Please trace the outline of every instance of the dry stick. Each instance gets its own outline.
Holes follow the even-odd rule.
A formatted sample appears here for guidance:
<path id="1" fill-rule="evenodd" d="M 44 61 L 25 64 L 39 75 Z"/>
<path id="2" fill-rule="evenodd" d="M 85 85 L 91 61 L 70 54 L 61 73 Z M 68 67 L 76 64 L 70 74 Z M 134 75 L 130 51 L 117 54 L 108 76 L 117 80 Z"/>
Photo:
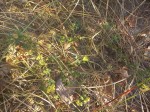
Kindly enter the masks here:
<path id="1" fill-rule="evenodd" d="M 131 91 L 137 89 L 139 87 L 137 86 L 133 86 L 133 87 L 120 94 L 120 95 L 108 102 L 101 106 L 100 106 L 93 110 L 93 112 L 95 112 L 103 108 L 103 107 L 108 105 L 119 98 L 130 93 Z"/>
<path id="2" fill-rule="evenodd" d="M 142 84 L 147 82 L 150 81 L 150 78 L 148 78 L 146 79 L 140 83 L 135 86 L 134 86 L 122 93 L 118 96 L 110 101 L 101 106 L 100 106 L 93 110 L 93 112 L 95 112 L 103 108 L 103 107 L 108 105 L 112 102 L 121 97 L 125 95 L 127 95 L 132 91 L 139 88 Z"/>

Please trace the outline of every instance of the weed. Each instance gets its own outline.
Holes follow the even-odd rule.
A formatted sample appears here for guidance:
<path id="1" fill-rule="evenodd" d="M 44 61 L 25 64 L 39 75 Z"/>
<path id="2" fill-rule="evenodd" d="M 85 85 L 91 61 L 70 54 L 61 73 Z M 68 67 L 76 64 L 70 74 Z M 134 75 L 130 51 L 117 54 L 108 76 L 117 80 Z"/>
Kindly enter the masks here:
<path id="1" fill-rule="evenodd" d="M 148 67 L 144 67 L 143 63 L 149 64 L 148 57 L 145 61 L 144 54 L 145 45 L 138 44 L 144 42 L 149 43 L 147 37 L 143 42 L 130 33 L 136 34 L 138 32 L 130 31 L 131 29 L 142 28 L 141 32 L 145 33 L 148 26 L 149 17 L 142 15 L 150 10 L 144 9 L 142 11 L 143 6 L 148 7 L 146 1 L 139 0 L 139 3 L 134 3 L 129 0 L 123 2 L 110 0 L 91 0 L 87 2 L 87 0 L 62 1 L 58 0 L 42 0 L 20 1 L 4 1 L 0 3 L 3 8 L 0 11 L 0 25 L 1 29 L 0 38 L 0 111 L 38 111 L 45 112 L 50 111 L 54 112 L 75 111 L 79 111 L 95 112 L 102 111 L 106 112 L 119 111 L 130 111 L 134 110 L 139 111 L 145 111 L 149 109 L 149 101 L 147 101 L 149 94 L 149 80 L 145 81 L 145 80 L 150 78 L 150 72 Z M 132 16 L 136 17 L 137 26 L 135 26 L 133 18 Z M 142 18 L 147 22 L 142 23 L 137 20 Z M 130 9 L 127 5 L 131 5 L 134 10 Z M 135 105 L 141 108 L 134 108 Z M 67 100 L 67 95 L 71 99 Z M 122 74 L 127 75 L 124 78 Z M 140 105 L 136 103 L 140 101 Z M 142 35 L 141 33 L 136 36 Z M 60 81 L 58 85 L 58 80 Z"/>

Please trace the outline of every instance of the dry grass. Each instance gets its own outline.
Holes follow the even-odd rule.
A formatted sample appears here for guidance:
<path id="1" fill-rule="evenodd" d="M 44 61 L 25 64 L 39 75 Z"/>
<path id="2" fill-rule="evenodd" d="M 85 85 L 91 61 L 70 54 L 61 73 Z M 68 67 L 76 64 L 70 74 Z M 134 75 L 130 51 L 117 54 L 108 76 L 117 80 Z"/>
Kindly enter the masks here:
<path id="1" fill-rule="evenodd" d="M 149 2 L 140 0 L 127 0 L 121 3 L 121 0 L 88 0 L 74 0 L 70 1 L 66 0 L 61 1 L 59 0 L 34 0 L 30 1 L 26 0 L 6 0 L 0 2 L 1 5 L 0 10 L 0 60 L 0 112 L 7 112 L 70 112 L 74 111 L 78 112 L 129 112 L 133 111 L 138 112 L 144 111 L 145 112 L 150 110 L 149 94 L 150 73 L 149 50 L 150 40 L 149 25 L 150 15 Z"/>

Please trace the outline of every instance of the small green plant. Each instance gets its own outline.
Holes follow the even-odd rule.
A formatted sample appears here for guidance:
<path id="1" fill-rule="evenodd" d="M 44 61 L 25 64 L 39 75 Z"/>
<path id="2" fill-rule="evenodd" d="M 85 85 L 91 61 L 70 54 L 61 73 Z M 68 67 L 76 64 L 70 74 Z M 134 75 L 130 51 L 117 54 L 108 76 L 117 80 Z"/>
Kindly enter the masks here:
<path id="1" fill-rule="evenodd" d="M 39 54 L 36 59 L 38 61 L 39 65 L 43 66 L 47 66 L 47 62 L 46 64 L 45 59 L 42 54 Z"/>
<path id="2" fill-rule="evenodd" d="M 82 106 L 86 104 L 90 101 L 90 97 L 89 97 L 85 95 L 81 96 L 80 96 L 78 100 L 75 101 L 77 102 L 75 102 L 77 106 Z"/>
<path id="3" fill-rule="evenodd" d="M 144 93 L 148 91 L 150 91 L 150 87 L 148 85 L 144 84 L 143 83 L 140 87 L 140 91 L 143 93 Z"/>
<path id="4" fill-rule="evenodd" d="M 43 82 L 41 84 L 40 89 L 46 93 L 49 94 L 54 94 L 55 92 L 55 81 L 51 79 L 46 78 L 44 79 L 43 77 Z"/>
<path id="5" fill-rule="evenodd" d="M 9 44 L 12 44 L 16 46 L 20 46 L 24 49 L 27 50 L 31 50 L 32 49 L 37 50 L 35 49 L 36 47 L 36 43 L 34 42 L 30 36 L 25 34 L 20 31 L 16 31 L 16 34 L 11 34 L 9 35 L 9 39 L 7 40 Z"/>
<path id="6" fill-rule="evenodd" d="M 121 40 L 121 36 L 119 34 L 116 33 L 113 35 L 112 36 L 110 41 L 113 43 L 111 44 L 118 44 Z"/>
<path id="7" fill-rule="evenodd" d="M 1 30 L 0 37 L 0 56 L 1 60 L 0 67 L 0 80 L 2 84 L 0 84 L 0 92 L 2 89 L 0 111 L 42 111 L 46 112 L 53 111 L 61 111 L 59 112 L 72 111 L 69 107 L 73 107 L 63 102 L 62 97 L 64 93 L 60 95 L 56 94 L 57 90 L 57 77 L 61 77 L 62 81 L 60 87 L 67 93 L 66 88 L 71 93 L 71 105 L 74 105 L 79 112 L 89 106 L 89 111 L 93 111 L 92 109 L 104 103 L 101 99 L 104 93 L 108 96 L 106 92 L 103 92 L 102 86 L 115 85 L 117 86 L 112 88 L 115 94 L 124 91 L 127 99 L 123 100 L 124 105 L 118 105 L 110 108 L 107 104 L 103 110 L 99 109 L 98 111 L 119 111 L 118 108 L 126 106 L 126 109 L 131 108 L 128 104 L 128 95 L 126 92 L 131 94 L 131 98 L 136 98 L 133 96 L 141 95 L 145 95 L 142 99 L 143 105 L 142 103 L 143 108 L 148 107 L 145 102 L 149 98 L 143 99 L 150 92 L 149 81 L 142 81 L 150 78 L 150 70 L 143 65 L 144 60 L 141 58 L 144 47 L 139 46 L 136 37 L 132 37 L 127 31 L 130 30 L 126 24 L 120 24 L 118 17 L 124 17 L 117 14 L 119 8 L 122 8 L 118 2 L 114 2 L 114 0 L 104 0 L 99 4 L 95 0 L 91 0 L 87 3 L 86 0 L 65 0 L 65 2 L 62 0 L 35 0 L 27 2 L 22 2 L 28 0 L 3 0 L 4 3 L 0 3 L 3 8 L 0 11 L 1 18 L 0 19 Z M 119 73 L 117 70 L 121 71 L 122 66 L 127 66 L 128 70 L 129 78 L 123 79 L 123 87 L 119 87 L 120 83 L 112 81 L 113 73 L 116 73 L 116 78 Z M 136 83 L 137 89 L 136 95 L 130 88 Z M 100 84 L 107 79 L 109 84 Z M 138 98 L 133 101 L 140 102 Z M 117 101 L 113 101 L 115 106 Z M 13 106 L 8 106 L 12 103 L 13 101 Z M 109 78 L 105 78 L 108 74 Z M 129 87 L 129 90 L 124 90 Z M 128 17 L 132 16 L 130 13 Z M 11 65 L 12 67 L 10 67 L 6 65 Z M 131 79 L 133 82 L 129 83 Z M 98 101 L 95 101 L 96 97 Z M 32 102 L 28 102 L 29 99 Z"/>
<path id="8" fill-rule="evenodd" d="M 113 27 L 113 25 L 109 22 L 105 21 L 102 25 L 101 27 L 105 30 L 108 31 L 112 29 Z"/>
<path id="9" fill-rule="evenodd" d="M 81 25 L 80 21 L 75 21 L 77 22 L 73 22 L 69 27 L 72 33 L 78 33 L 80 31 L 81 27 Z"/>

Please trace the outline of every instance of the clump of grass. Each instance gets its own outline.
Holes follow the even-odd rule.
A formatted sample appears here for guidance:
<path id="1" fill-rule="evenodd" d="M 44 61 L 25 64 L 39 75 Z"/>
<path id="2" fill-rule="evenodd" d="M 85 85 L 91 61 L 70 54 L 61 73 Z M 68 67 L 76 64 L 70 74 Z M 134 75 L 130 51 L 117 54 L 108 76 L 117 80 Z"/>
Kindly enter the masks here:
<path id="1" fill-rule="evenodd" d="M 0 47 L 2 65 L 7 62 L 7 66 L 0 69 L 4 74 L 0 81 L 4 82 L 3 86 L 0 86 L 0 106 L 1 111 L 74 111 L 117 111 L 125 107 L 128 111 L 133 108 L 129 106 L 131 100 L 136 105 L 136 100 L 141 102 L 141 104 L 145 101 L 143 108 L 149 109 L 148 103 L 143 95 L 149 95 L 149 81 L 144 82 L 145 78 L 150 78 L 148 68 L 144 68 L 141 64 L 144 60 L 142 52 L 139 53 L 136 44 L 132 36 L 127 31 L 125 24 L 123 24 L 119 17 L 123 12 L 120 12 L 122 7 L 120 3 L 109 0 L 95 1 L 90 0 L 88 3 L 86 0 L 68 1 L 67 2 L 55 0 L 51 1 L 38 1 L 35 0 L 31 1 L 27 1 L 23 2 L 19 1 L 13 2 L 7 2 L 3 4 L 4 10 L 0 10 L 2 18 L 3 25 L 0 41 L 1 39 Z M 63 101 L 60 94 L 56 92 L 57 87 L 56 85 L 58 76 L 62 81 L 62 83 L 66 90 L 73 88 L 72 98 L 73 97 L 72 103 L 67 105 Z M 114 70 L 117 70 L 125 66 L 128 67 L 128 74 L 131 76 L 122 83 L 112 81 L 110 73 Z M 137 91 L 139 92 L 135 92 L 130 89 L 139 84 L 143 85 L 133 90 Z M 125 94 L 128 89 L 130 94 Z M 6 70 L 9 66 L 10 69 Z M 122 87 L 119 86 L 123 83 Z M 0 71 L 0 76 L 2 75 Z"/>

